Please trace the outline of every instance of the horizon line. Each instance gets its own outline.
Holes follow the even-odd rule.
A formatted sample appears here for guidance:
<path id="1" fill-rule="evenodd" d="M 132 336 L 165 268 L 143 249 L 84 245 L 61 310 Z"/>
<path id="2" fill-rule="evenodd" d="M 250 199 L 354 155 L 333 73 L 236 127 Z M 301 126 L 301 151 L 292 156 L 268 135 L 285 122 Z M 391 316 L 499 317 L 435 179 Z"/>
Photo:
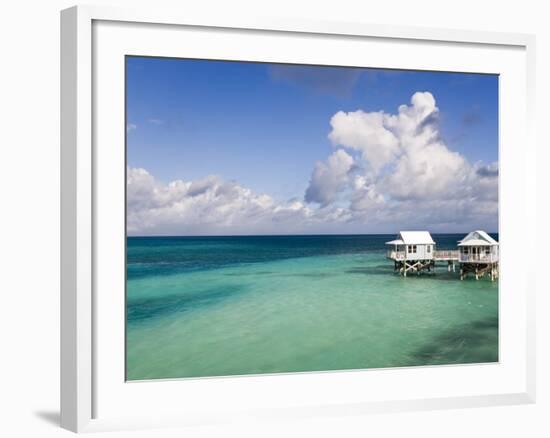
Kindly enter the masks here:
<path id="1" fill-rule="evenodd" d="M 154 237 L 158 238 L 189 237 L 196 237 L 200 238 L 211 237 L 308 237 L 331 236 L 391 236 L 396 235 L 400 232 L 395 233 L 321 233 L 290 234 L 217 234 L 203 235 L 199 234 L 195 235 L 177 235 L 165 234 L 154 235 L 156 234 L 148 235 L 131 235 L 127 234 L 126 238 L 136 237 L 137 238 L 143 238 Z M 430 232 L 430 234 L 437 235 L 441 235 L 462 234 L 466 235 L 472 231 L 467 232 Z M 488 234 L 499 234 L 499 231 L 487 231 Z"/>

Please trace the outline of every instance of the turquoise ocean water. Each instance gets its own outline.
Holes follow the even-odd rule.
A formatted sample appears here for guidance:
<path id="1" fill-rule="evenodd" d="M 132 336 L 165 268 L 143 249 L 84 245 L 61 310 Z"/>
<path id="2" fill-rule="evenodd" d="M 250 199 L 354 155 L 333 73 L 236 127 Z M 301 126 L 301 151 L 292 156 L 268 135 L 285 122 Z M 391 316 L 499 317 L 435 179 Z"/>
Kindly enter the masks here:
<path id="1" fill-rule="evenodd" d="M 498 361 L 498 285 L 486 279 L 460 281 L 457 273 L 449 273 L 443 263 L 435 273 L 404 278 L 393 273 L 393 263 L 385 258 L 384 242 L 393 239 L 393 235 L 351 235 L 343 236 L 159 237 L 128 237 L 127 242 L 127 380 L 271 373 L 490 362 Z M 439 249 L 454 248 L 462 235 L 433 235 Z"/>

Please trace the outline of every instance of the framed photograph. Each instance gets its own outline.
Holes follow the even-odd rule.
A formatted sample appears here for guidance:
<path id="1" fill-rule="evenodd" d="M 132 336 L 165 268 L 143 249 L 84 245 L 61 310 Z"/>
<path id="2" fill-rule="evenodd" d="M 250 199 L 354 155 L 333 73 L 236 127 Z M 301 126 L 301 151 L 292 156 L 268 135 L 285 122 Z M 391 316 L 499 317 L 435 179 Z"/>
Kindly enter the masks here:
<path id="1" fill-rule="evenodd" d="M 343 414 L 525 403 L 534 402 L 534 265 L 528 255 L 534 253 L 534 242 L 525 235 L 535 231 L 535 147 L 532 136 L 534 37 L 527 35 L 395 27 L 362 24 L 245 18 L 231 23 L 222 18 L 94 7 L 75 7 L 62 11 L 62 292 L 61 342 L 62 346 L 62 426 L 73 431 L 89 431 Z"/>

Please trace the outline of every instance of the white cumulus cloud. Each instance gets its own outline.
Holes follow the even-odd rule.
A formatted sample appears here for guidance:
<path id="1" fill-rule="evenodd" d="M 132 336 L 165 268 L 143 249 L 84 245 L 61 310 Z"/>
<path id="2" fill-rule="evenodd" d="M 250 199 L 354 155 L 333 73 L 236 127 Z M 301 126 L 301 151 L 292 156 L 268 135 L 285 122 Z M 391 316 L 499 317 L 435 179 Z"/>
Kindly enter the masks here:
<path id="1" fill-rule="evenodd" d="M 325 206 L 347 202 L 355 220 L 375 227 L 385 222 L 413 226 L 415 222 L 424 227 L 429 225 L 456 228 L 457 221 L 470 222 L 477 226 L 487 225 L 491 230 L 496 228 L 498 204 L 498 162 L 485 165 L 481 163 L 471 164 L 459 153 L 450 149 L 441 136 L 439 124 L 439 111 L 434 96 L 429 92 L 417 92 L 412 95 L 409 105 L 399 105 L 396 113 L 355 111 L 347 112 L 339 111 L 330 119 L 331 129 L 329 138 L 337 149 L 326 162 L 316 164 L 305 197 L 306 202 L 318 202 Z M 332 164 L 332 157 L 343 151 L 347 151 L 353 164 L 344 175 L 336 170 L 341 168 Z"/>
<path id="2" fill-rule="evenodd" d="M 316 202 L 322 205 L 326 205 L 334 201 L 339 191 L 345 187 L 349 178 L 349 174 L 354 162 L 353 158 L 343 150 L 339 149 L 332 154 L 327 160 L 327 162 L 317 162 L 314 168 L 311 178 L 309 186 L 306 191 L 304 199 L 308 202 Z"/>
<path id="3" fill-rule="evenodd" d="M 340 111 L 333 116 L 330 122 L 332 129 L 329 136 L 334 145 L 338 145 L 361 152 L 363 158 L 367 162 L 377 171 L 383 166 L 394 159 L 399 151 L 399 141 L 391 131 L 386 128 L 385 123 L 387 116 L 381 112 L 366 113 L 361 110 L 347 113 Z"/>
<path id="4" fill-rule="evenodd" d="M 311 216 L 311 208 L 297 200 L 281 203 L 277 203 L 270 195 L 256 193 L 234 181 L 225 181 L 219 177 L 211 175 L 199 180 L 191 181 L 178 180 L 167 183 L 160 182 L 144 168 L 127 168 L 127 232 L 132 235 L 154 235 L 238 234 L 304 232 L 317 220 Z"/>
<path id="5" fill-rule="evenodd" d="M 177 180 L 166 183 L 160 181 L 143 168 L 127 168 L 127 225 L 129 234 L 155 235 L 240 234 L 345 233 L 395 232 L 406 228 L 428 229 L 434 232 L 464 231 L 478 228 L 496 231 L 498 226 L 498 163 L 471 163 L 442 139 L 439 124 L 439 111 L 434 96 L 428 92 L 416 92 L 408 104 L 399 106 L 395 113 L 355 111 L 335 113 L 330 120 L 331 129 L 329 137 L 335 149 L 325 160 L 315 163 L 303 199 L 277 200 L 267 194 L 259 193 L 234 181 L 227 181 L 213 174 L 195 181 Z"/>

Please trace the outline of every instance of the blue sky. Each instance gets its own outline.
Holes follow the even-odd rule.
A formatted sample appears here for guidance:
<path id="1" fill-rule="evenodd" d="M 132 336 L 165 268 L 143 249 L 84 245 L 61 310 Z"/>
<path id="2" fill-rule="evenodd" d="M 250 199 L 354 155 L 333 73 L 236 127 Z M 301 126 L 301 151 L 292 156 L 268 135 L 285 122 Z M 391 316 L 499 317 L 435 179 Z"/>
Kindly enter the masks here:
<path id="1" fill-rule="evenodd" d="M 328 137 L 332 130 L 331 119 L 337 112 L 398 114 L 399 105 L 411 105 L 411 97 L 418 92 L 428 92 L 434 97 L 437 108 L 437 136 L 448 150 L 459 154 L 471 166 L 489 166 L 498 162 L 498 77 L 493 75 L 308 66 L 237 62 L 135 57 L 127 57 L 127 146 L 128 168 L 144 168 L 161 185 L 177 180 L 196 181 L 215 174 L 224 181 L 234 181 L 258 194 L 267 194 L 276 202 L 284 203 L 294 199 L 303 200 L 305 191 L 312 182 L 312 172 L 317 162 L 324 162 L 339 146 L 354 158 L 353 168 L 369 168 L 367 152 L 358 157 L 357 152 L 366 150 L 347 143 L 339 145 Z M 346 189 L 339 187 L 336 192 L 343 194 L 334 205 L 344 206 Z M 396 200 L 400 196 L 382 193 L 387 200 Z M 496 226 L 496 218 L 486 224 Z"/>

